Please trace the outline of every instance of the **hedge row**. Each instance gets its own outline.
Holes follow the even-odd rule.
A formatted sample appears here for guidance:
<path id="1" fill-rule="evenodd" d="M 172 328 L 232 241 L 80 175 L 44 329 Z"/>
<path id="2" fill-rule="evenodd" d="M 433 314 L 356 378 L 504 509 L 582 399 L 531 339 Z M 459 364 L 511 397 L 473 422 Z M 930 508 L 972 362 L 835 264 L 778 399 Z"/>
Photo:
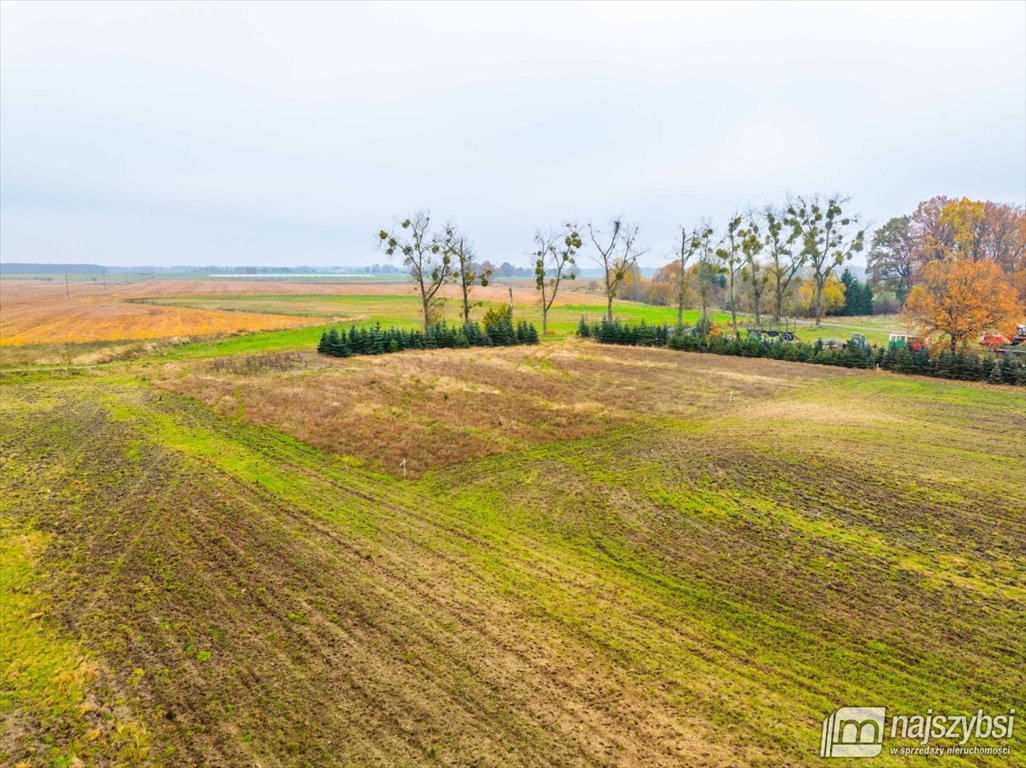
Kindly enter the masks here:
<path id="1" fill-rule="evenodd" d="M 418 330 L 403 330 L 392 327 L 382 328 L 380 324 L 370 327 L 357 327 L 353 324 L 347 331 L 333 328 L 323 333 L 316 350 L 320 353 L 340 357 L 355 355 L 373 355 L 397 352 L 408 349 L 463 348 L 474 346 L 507 346 L 538 343 L 539 335 L 534 325 L 525 321 L 515 324 L 508 318 L 503 318 L 483 328 L 477 322 L 451 326 L 442 321 L 429 327 L 426 333 Z"/>
<path id="2" fill-rule="evenodd" d="M 839 348 L 827 348 L 820 339 L 813 343 L 772 341 L 752 335 L 742 338 L 731 336 L 711 336 L 699 333 L 693 329 L 641 324 L 633 325 L 607 320 L 590 324 L 582 318 L 577 330 L 580 336 L 595 339 L 601 343 L 646 346 L 661 346 L 673 349 L 717 354 L 764 358 L 857 368 L 867 368 L 954 379 L 1026 386 L 1026 361 L 1009 355 L 999 358 L 993 355 L 984 355 L 946 350 L 931 353 L 925 349 L 911 351 L 907 347 L 893 348 L 871 347 L 847 344 Z"/>

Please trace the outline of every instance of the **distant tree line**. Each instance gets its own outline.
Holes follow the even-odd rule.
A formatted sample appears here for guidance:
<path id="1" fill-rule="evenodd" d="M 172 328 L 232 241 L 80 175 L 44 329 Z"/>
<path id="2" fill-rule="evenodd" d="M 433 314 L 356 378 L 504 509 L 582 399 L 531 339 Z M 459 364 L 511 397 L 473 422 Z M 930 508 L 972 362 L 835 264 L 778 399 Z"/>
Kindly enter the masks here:
<path id="1" fill-rule="evenodd" d="M 379 324 L 368 327 L 350 326 L 349 330 L 332 328 L 322 334 L 316 350 L 320 353 L 338 357 L 348 357 L 354 355 L 379 355 L 413 349 L 466 348 L 474 346 L 510 346 L 522 344 L 536 344 L 540 341 L 538 331 L 533 324 L 523 321 L 514 324 L 507 312 L 483 327 L 474 321 L 457 325 L 450 325 L 442 321 L 430 325 L 426 331 L 398 329 L 394 327 L 384 328 Z"/>
<path id="2" fill-rule="evenodd" d="M 902 306 L 908 323 L 924 337 L 937 336 L 953 349 L 965 348 L 989 330 L 1009 335 L 1026 310 L 1026 214 L 1021 206 L 938 197 L 922 203 L 911 216 L 893 218 L 872 235 L 868 258 L 869 280 L 861 281 L 845 264 L 866 248 L 867 234 L 845 196 L 789 196 L 783 203 L 734 213 L 717 232 L 708 218 L 678 229 L 679 239 L 670 260 L 649 280 L 642 275 L 637 260 L 647 250 L 640 245 L 638 225 L 617 216 L 604 225 L 567 223 L 559 229 L 535 233 L 534 276 L 542 310 L 542 333 L 548 331 L 548 314 L 563 283 L 577 278 L 577 259 L 584 254 L 598 266 L 600 278 L 591 284 L 605 295 L 607 321 L 613 318 L 616 298 L 677 306 L 678 326 L 682 326 L 685 306 L 699 306 L 704 327 L 709 325 L 709 309 L 718 306 L 730 313 L 733 333 L 738 334 L 738 312 L 749 312 L 758 326 L 766 317 L 778 323 L 786 312 L 813 318 L 818 326 L 826 315 L 865 315 Z M 425 329 L 439 318 L 442 286 L 452 282 L 461 286 L 464 322 L 469 321 L 473 285 L 486 285 L 495 270 L 488 262 L 476 262 L 468 240 L 450 223 L 438 230 L 429 230 L 430 216 L 422 211 L 402 220 L 397 228 L 380 230 L 379 240 L 388 255 L 399 254 L 421 297 Z M 517 274 L 504 263 L 502 273 Z"/>
<path id="3" fill-rule="evenodd" d="M 578 336 L 594 339 L 600 343 L 657 347 L 688 351 L 748 357 L 756 357 L 855 368 L 882 369 L 896 372 L 962 380 L 1026 386 L 1026 361 L 1009 354 L 1001 358 L 947 349 L 932 352 L 925 347 L 915 350 L 904 347 L 871 347 L 857 344 L 829 347 L 819 340 L 813 343 L 772 341 L 753 334 L 744 337 L 701 333 L 698 329 L 640 323 L 634 325 L 606 319 L 596 323 L 588 323 L 583 317 L 578 327 Z"/>
<path id="4" fill-rule="evenodd" d="M 605 271 L 618 279 L 617 291 L 610 292 L 608 279 L 605 290 L 611 307 L 610 294 L 631 300 L 678 307 L 678 325 L 682 325 L 685 306 L 698 306 L 706 323 L 711 306 L 718 305 L 731 314 L 731 323 L 736 334 L 738 312 L 750 312 L 758 325 L 766 317 L 778 322 L 787 312 L 815 318 L 817 326 L 825 314 L 845 307 L 845 283 L 837 277 L 837 269 L 864 249 L 865 231 L 858 227 L 858 217 L 845 212 L 849 199 L 838 195 L 826 196 L 790 196 L 784 204 L 739 212 L 730 217 L 718 234 L 709 219 L 700 219 L 695 225 L 678 227 L 679 245 L 671 260 L 646 281 L 637 266 L 636 227 L 629 230 L 620 259 Z M 873 312 L 872 295 L 863 292 L 850 304 L 868 314 Z M 598 254 L 602 254 L 601 242 L 594 240 Z"/>
<path id="5" fill-rule="evenodd" d="M 922 336 L 941 336 L 952 350 L 966 347 L 988 331 L 1009 335 L 1026 311 L 1026 210 L 1023 206 L 939 196 L 920 203 L 912 214 L 892 218 L 874 233 L 867 259 L 869 273 L 874 286 L 895 292 L 909 324 Z"/>

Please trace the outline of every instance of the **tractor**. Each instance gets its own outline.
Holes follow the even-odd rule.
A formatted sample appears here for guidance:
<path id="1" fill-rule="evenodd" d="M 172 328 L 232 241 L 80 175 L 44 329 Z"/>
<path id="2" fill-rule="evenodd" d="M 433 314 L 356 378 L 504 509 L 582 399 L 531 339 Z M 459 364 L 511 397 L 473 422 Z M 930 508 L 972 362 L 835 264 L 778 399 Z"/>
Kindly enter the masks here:
<path id="1" fill-rule="evenodd" d="M 1010 341 L 1011 346 L 1020 346 L 1026 344 L 1026 324 L 1019 324 L 1017 326 L 1015 334 Z"/>

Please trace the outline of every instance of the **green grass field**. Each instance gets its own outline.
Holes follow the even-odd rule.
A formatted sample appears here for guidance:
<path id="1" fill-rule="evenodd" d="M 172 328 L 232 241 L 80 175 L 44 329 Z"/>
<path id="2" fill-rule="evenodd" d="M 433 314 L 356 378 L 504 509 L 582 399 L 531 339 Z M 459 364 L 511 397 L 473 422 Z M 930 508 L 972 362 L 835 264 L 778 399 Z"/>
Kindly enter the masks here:
<path id="1" fill-rule="evenodd" d="M 1022 544 L 1026 411 L 1021 390 L 816 366 L 558 341 L 533 349 L 438 351 L 326 362 L 310 354 L 300 368 L 251 373 L 214 370 L 207 358 L 303 347 L 320 331 L 315 327 L 178 347 L 164 355 L 71 376 L 10 376 L 0 386 L 3 408 L 0 510 L 3 603 L 0 762 L 12 765 L 477 765 L 814 766 L 824 717 L 840 706 L 885 704 L 894 712 L 1002 713 L 1022 703 L 1026 590 Z M 415 422 L 427 458 L 409 478 L 376 459 Z M 1026 744 L 1018 729 L 1007 757 L 945 757 L 949 766 L 1021 764 Z M 443 447 L 483 441 L 489 449 L 430 461 Z M 326 400 L 308 424 L 289 403 Z M 929 765 L 930 759 L 883 756 L 877 766 Z M 560 322 L 575 323 L 580 309 L 571 307 Z M 396 308 L 375 308 L 400 322 Z"/>

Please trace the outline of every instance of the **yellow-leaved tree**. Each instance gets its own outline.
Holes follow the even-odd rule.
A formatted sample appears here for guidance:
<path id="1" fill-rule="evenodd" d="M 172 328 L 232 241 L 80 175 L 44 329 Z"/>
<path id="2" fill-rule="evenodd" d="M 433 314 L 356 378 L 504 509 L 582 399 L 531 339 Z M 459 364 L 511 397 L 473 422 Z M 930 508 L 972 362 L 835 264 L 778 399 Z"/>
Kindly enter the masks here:
<path id="1" fill-rule="evenodd" d="M 964 197 L 962 199 L 948 202 L 941 210 L 939 218 L 941 226 L 949 233 L 950 240 L 949 244 L 940 246 L 941 251 L 949 258 L 967 259 L 973 261 L 977 261 L 985 257 L 984 246 L 988 228 L 986 203 L 982 201 L 974 201 Z"/>
<path id="2" fill-rule="evenodd" d="M 825 281 L 823 285 L 820 310 L 826 315 L 832 310 L 845 306 L 845 285 L 841 280 L 831 275 Z M 817 312 L 816 301 L 816 284 L 814 279 L 807 279 L 801 281 L 798 287 L 796 299 L 797 306 L 801 314 L 808 317 L 815 317 Z"/>
<path id="3" fill-rule="evenodd" d="M 910 292 L 903 310 L 910 324 L 915 327 L 920 335 L 947 337 L 947 342 L 952 350 L 965 346 L 986 331 L 1011 332 L 1019 318 L 1019 311 L 1012 288 L 999 266 L 990 259 L 978 261 L 965 260 L 933 261 L 921 268 L 920 281 Z"/>

